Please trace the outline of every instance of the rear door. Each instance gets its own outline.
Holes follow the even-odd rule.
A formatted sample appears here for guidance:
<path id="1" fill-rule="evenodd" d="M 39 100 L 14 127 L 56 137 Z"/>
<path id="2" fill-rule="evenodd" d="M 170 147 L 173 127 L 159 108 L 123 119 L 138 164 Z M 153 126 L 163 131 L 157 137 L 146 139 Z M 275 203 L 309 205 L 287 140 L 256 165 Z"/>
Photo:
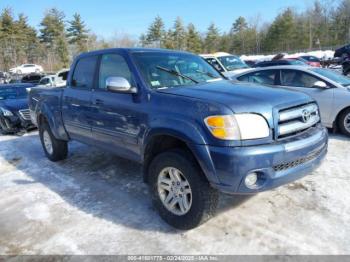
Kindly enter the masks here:
<path id="1" fill-rule="evenodd" d="M 331 123 L 330 118 L 332 112 L 333 106 L 334 88 L 319 88 L 315 87 L 315 83 L 318 81 L 324 82 L 331 87 L 330 84 L 325 82 L 324 80 L 306 72 L 300 70 L 288 69 L 282 69 L 281 72 L 281 79 L 280 86 L 284 88 L 305 93 L 309 95 L 318 102 L 320 109 L 323 124 L 324 123 Z"/>
<path id="2" fill-rule="evenodd" d="M 91 137 L 91 122 L 90 117 L 92 109 L 91 97 L 95 82 L 96 69 L 98 56 L 81 57 L 77 62 L 70 82 L 64 90 L 62 100 L 62 113 L 65 126 L 71 138 L 82 141 L 89 142 Z"/>

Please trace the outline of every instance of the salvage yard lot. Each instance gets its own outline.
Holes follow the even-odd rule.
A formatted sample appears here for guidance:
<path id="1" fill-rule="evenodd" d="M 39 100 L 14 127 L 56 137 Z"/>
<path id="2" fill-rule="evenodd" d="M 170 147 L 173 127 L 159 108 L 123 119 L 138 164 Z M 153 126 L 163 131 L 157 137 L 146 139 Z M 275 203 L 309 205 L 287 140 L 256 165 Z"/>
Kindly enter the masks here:
<path id="1" fill-rule="evenodd" d="M 59 163 L 52 163 L 45 157 L 40 144 L 37 131 L 23 136 L 0 136 L 0 254 L 206 254 L 350 254 L 350 153 L 350 139 L 339 135 L 331 135 L 328 155 L 321 167 L 312 174 L 296 182 L 271 191 L 249 197 L 221 195 L 218 214 L 206 224 L 187 232 L 174 230 L 161 220 L 151 204 L 147 187 L 142 181 L 141 169 L 138 165 L 85 145 L 74 143 L 70 144 L 70 154 L 67 160 Z"/>

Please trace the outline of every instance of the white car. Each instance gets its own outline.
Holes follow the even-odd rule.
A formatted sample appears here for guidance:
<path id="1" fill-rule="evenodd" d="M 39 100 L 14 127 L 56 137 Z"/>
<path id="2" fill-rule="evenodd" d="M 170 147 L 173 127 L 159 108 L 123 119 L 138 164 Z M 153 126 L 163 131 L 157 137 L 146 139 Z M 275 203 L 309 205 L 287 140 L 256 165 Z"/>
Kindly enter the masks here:
<path id="1" fill-rule="evenodd" d="M 43 70 L 42 66 L 33 64 L 23 64 L 14 68 L 12 68 L 8 71 L 12 74 L 20 74 L 18 75 L 34 73 L 39 73 L 43 72 Z"/>
<path id="2" fill-rule="evenodd" d="M 228 53 L 222 52 L 216 52 L 218 53 L 210 54 L 201 54 L 200 56 L 202 57 L 218 71 L 222 73 L 225 76 L 231 79 L 233 77 L 237 74 L 240 73 L 244 72 L 250 69 L 250 67 L 243 61 L 237 56 Z"/>
<path id="3" fill-rule="evenodd" d="M 273 66 L 253 69 L 241 74 L 236 74 L 235 80 L 240 81 L 266 85 L 275 88 L 282 88 L 290 90 L 302 92 L 307 94 L 316 100 L 319 105 L 322 123 L 327 127 L 332 128 L 339 128 L 342 133 L 350 137 L 350 79 L 333 70 L 321 68 L 301 66 Z"/>
<path id="4" fill-rule="evenodd" d="M 66 81 L 62 80 L 61 78 L 56 75 L 48 75 L 41 78 L 41 79 L 38 84 L 38 86 L 53 87 L 62 87 L 66 85 Z"/>

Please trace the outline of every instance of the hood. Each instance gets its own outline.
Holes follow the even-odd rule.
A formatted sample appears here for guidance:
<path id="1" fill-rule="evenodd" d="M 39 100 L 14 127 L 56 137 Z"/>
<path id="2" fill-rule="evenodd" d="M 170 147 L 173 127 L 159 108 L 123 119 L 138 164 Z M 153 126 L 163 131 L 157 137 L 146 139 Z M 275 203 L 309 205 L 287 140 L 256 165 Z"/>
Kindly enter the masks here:
<path id="1" fill-rule="evenodd" d="M 267 118 L 272 118 L 272 113 L 274 108 L 279 109 L 294 106 L 312 101 L 310 97 L 302 93 L 286 90 L 243 83 L 242 82 L 236 83 L 229 81 L 218 81 L 216 82 L 208 83 L 185 87 L 180 87 L 157 90 L 159 92 L 188 97 L 199 99 L 208 102 L 215 102 L 226 106 L 236 113 L 258 113 L 263 115 Z"/>
<path id="2" fill-rule="evenodd" d="M 22 98 L 20 99 L 10 99 L 2 101 L 0 101 L 0 107 L 2 107 L 11 111 L 11 112 L 15 112 L 22 109 L 28 109 L 28 99 L 26 98 Z"/>

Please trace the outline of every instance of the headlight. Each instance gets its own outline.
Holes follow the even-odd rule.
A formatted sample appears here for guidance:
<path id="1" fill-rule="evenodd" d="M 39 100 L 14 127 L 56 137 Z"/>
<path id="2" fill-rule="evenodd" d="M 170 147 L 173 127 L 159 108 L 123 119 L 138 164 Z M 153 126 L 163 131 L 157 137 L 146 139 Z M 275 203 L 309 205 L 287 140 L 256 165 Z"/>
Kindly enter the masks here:
<path id="1" fill-rule="evenodd" d="M 0 107 L 0 111 L 2 112 L 4 116 L 13 116 L 13 113 L 10 111 L 4 108 Z"/>
<path id="2" fill-rule="evenodd" d="M 268 137 L 270 132 L 269 127 L 265 119 L 261 116 L 256 114 L 245 113 L 243 114 L 226 115 L 218 116 L 210 116 L 204 119 L 205 123 L 210 131 L 214 137 L 224 140 L 246 140 L 263 138 Z"/>

